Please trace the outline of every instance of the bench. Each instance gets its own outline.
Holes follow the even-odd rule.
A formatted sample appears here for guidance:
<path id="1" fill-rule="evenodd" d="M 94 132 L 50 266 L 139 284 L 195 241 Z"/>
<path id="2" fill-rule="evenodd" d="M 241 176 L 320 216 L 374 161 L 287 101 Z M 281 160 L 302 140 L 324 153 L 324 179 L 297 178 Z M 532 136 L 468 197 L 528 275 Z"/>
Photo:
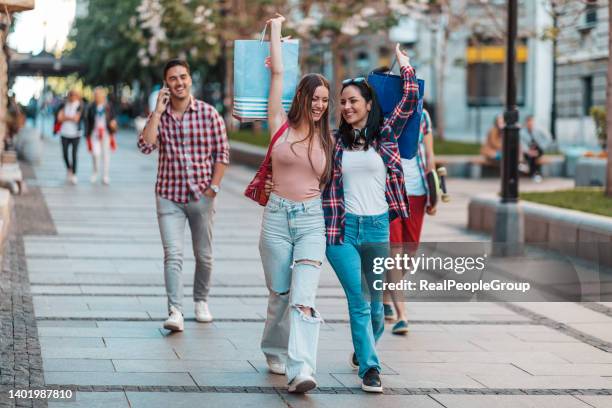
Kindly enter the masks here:
<path id="1" fill-rule="evenodd" d="M 465 177 L 475 179 L 486 177 L 499 177 L 500 173 L 500 162 L 491 161 L 481 156 L 457 156 L 457 159 L 450 156 L 436 157 L 436 165 L 450 168 L 449 175 L 453 177 Z M 564 161 L 563 156 L 544 155 L 538 159 L 538 164 L 542 165 L 542 175 L 546 177 L 562 177 L 564 168 Z"/>

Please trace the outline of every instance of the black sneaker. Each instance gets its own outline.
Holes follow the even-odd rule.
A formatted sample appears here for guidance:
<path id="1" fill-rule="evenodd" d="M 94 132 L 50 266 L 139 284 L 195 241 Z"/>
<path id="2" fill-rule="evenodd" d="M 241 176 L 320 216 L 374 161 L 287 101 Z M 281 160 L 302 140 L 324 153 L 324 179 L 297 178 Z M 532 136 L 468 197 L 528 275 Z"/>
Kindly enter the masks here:
<path id="1" fill-rule="evenodd" d="M 361 387 L 365 392 L 378 393 L 382 393 L 383 389 L 379 373 L 377 369 L 372 367 L 365 374 L 363 378 Z"/>
<path id="2" fill-rule="evenodd" d="M 355 352 L 351 353 L 351 354 L 349 362 L 351 366 L 354 370 L 357 370 L 359 367 L 359 362 L 357 358 Z"/>

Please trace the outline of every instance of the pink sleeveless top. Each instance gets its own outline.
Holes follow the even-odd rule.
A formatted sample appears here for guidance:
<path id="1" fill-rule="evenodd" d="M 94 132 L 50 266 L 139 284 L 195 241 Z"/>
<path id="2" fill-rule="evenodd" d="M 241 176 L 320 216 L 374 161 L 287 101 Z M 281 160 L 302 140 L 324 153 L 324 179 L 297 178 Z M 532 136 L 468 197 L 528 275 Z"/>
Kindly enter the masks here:
<path id="1" fill-rule="evenodd" d="M 320 197 L 321 192 L 319 186 L 321 177 L 325 169 L 326 159 L 324 151 L 318 144 L 314 144 L 312 149 L 311 156 L 312 166 L 308 157 L 308 145 L 304 142 L 291 145 L 294 140 L 301 140 L 293 138 L 287 141 L 288 136 L 293 133 L 290 127 L 278 140 L 274 145 L 271 153 L 273 181 L 274 186 L 272 192 L 283 198 L 293 201 L 300 202 Z"/>

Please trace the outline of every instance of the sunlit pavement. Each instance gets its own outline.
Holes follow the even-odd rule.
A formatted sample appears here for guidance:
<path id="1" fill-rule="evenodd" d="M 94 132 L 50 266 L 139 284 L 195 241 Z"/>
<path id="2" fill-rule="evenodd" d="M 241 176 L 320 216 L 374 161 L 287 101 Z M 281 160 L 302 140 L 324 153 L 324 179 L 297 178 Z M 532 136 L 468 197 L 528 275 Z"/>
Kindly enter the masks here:
<path id="1" fill-rule="evenodd" d="M 210 304 L 215 321 L 208 325 L 194 321 L 191 293 L 194 263 L 189 243 L 185 245 L 185 332 L 171 335 L 160 327 L 166 315 L 161 246 L 155 213 L 154 186 L 157 158 L 138 153 L 133 132 L 121 133 L 118 151 L 112 156 L 111 186 L 90 185 L 91 159 L 81 143 L 78 186 L 67 185 L 58 140 L 46 138 L 43 163 L 36 167 L 36 180 L 27 180 L 31 186 L 40 186 L 58 235 L 24 237 L 27 266 L 32 289 L 46 384 L 78 387 L 77 402 L 50 402 L 50 407 L 190 407 L 194 406 L 391 407 L 612 407 L 612 322 L 607 303 L 593 311 L 592 305 L 539 303 L 512 305 L 489 303 L 409 303 L 410 333 L 406 336 L 393 336 L 388 328 L 378 346 L 383 365 L 384 395 L 372 396 L 361 392 L 357 375 L 347 363 L 352 350 L 345 297 L 331 268 L 325 264 L 316 303 L 326 322 L 321 331 L 316 379 L 320 388 L 305 396 L 287 395 L 284 377 L 269 374 L 259 346 L 266 310 L 266 291 L 257 245 L 262 209 L 241 195 L 254 170 L 234 164 L 228 171 L 216 204 L 215 233 L 215 264 Z M 465 229 L 469 196 L 498 189 L 498 180 L 450 180 L 452 202 L 441 206 L 436 217 L 426 217 L 423 241 L 487 241 L 489 237 L 470 233 Z M 545 189 L 571 186 L 571 180 L 552 179 L 531 187 Z"/>

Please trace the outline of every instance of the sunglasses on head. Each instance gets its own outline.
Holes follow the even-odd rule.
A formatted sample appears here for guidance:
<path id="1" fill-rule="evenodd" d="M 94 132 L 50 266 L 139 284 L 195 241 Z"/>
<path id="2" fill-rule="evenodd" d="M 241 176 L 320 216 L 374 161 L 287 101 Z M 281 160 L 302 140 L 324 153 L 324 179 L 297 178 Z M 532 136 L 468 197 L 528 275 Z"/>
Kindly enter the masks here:
<path id="1" fill-rule="evenodd" d="M 352 78 L 346 79 L 342 81 L 342 85 L 356 84 L 365 82 L 367 80 L 363 77 L 358 77 L 356 78 Z"/>

